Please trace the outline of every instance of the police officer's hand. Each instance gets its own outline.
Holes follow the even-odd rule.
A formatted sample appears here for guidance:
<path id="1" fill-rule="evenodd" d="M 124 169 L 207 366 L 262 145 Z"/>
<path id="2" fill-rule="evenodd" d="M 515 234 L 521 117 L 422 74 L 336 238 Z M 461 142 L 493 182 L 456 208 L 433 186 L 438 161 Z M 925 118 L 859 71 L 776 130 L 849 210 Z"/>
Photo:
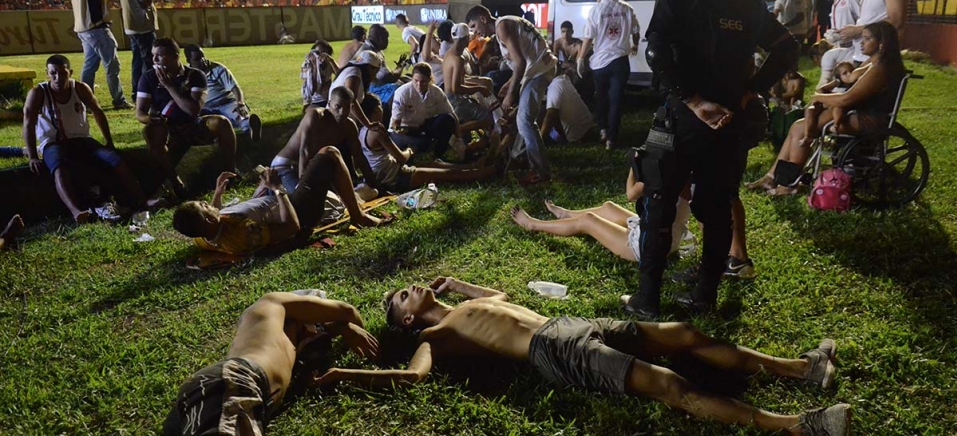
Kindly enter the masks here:
<path id="1" fill-rule="evenodd" d="M 733 115 L 731 111 L 719 104 L 705 100 L 697 95 L 690 100 L 686 104 L 694 113 L 699 119 L 713 129 L 716 130 L 723 128 L 730 122 Z"/>

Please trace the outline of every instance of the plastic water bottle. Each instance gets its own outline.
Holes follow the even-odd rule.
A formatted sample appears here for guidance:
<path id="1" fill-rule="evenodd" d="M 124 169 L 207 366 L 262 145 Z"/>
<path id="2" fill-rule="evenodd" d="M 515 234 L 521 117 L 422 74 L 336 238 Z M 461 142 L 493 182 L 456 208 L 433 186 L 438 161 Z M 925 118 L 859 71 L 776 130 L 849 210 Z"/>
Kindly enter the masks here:
<path id="1" fill-rule="evenodd" d="M 434 205 L 438 196 L 438 190 L 434 183 L 429 183 L 427 187 L 414 190 L 400 195 L 396 200 L 397 204 L 401 207 L 405 209 L 415 210 L 428 208 Z"/>
<path id="2" fill-rule="evenodd" d="M 567 286 L 558 283 L 543 281 L 530 281 L 527 286 L 530 289 L 537 292 L 541 295 L 552 298 L 558 298 L 560 299 L 566 297 L 567 293 Z"/>

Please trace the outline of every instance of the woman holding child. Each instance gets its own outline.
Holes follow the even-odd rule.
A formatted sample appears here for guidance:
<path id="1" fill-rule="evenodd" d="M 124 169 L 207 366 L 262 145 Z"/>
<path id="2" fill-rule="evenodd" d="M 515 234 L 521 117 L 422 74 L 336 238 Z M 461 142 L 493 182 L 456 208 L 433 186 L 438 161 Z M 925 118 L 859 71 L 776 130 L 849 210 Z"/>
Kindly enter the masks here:
<path id="1" fill-rule="evenodd" d="M 864 26 L 861 45 L 862 52 L 870 58 L 855 71 L 856 81 L 846 92 L 826 93 L 816 93 L 809 99 L 809 106 L 831 108 L 832 110 L 811 110 L 807 115 L 816 117 L 811 124 L 821 126 L 834 119 L 834 114 L 853 110 L 857 112 L 846 116 L 833 126 L 836 133 L 853 134 L 879 129 L 887 125 L 896 100 L 899 85 L 905 73 L 896 29 L 887 20 Z M 808 129 L 806 123 L 810 120 L 800 119 L 792 125 L 776 162 L 764 177 L 748 185 L 748 189 L 762 189 L 773 195 L 793 195 L 797 193 L 797 185 L 801 171 L 811 151 L 809 146 L 819 134 L 819 129 Z M 786 183 L 778 184 L 786 173 L 781 171 L 781 166 L 797 169 L 794 181 L 788 175 Z"/>

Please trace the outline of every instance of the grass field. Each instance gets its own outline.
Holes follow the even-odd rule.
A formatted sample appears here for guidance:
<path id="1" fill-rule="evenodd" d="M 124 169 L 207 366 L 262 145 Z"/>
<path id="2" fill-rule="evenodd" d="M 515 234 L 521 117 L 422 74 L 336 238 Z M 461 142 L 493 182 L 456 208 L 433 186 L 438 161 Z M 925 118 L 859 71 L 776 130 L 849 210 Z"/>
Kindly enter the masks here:
<path id="1" fill-rule="evenodd" d="M 19 250 L 0 253 L 0 435 L 91 434 L 139 435 L 157 433 L 179 385 L 193 372 L 224 357 L 240 312 L 265 292 L 317 287 L 357 307 L 389 356 L 379 367 L 401 366 L 409 344 L 385 328 L 379 300 L 384 291 L 446 275 L 507 291 L 515 302 L 549 316 L 624 317 L 616 298 L 637 288 L 638 269 L 585 238 L 558 238 L 524 232 L 511 222 L 507 209 L 517 203 L 539 218 L 545 218 L 544 198 L 574 209 L 613 200 L 625 205 L 623 152 L 588 146 L 552 146 L 546 151 L 558 180 L 529 190 L 518 185 L 514 174 L 495 182 L 440 187 L 442 202 L 435 209 L 402 216 L 391 226 L 333 237 L 339 245 L 327 250 L 306 248 L 223 272 L 190 272 L 183 264 L 196 249 L 171 229 L 171 211 L 156 212 L 147 229 L 158 240 L 139 245 L 123 226 L 100 224 L 77 226 L 63 219 L 30 226 Z M 881 212 L 855 210 L 841 215 L 809 211 L 803 197 L 777 199 L 745 192 L 750 250 L 760 273 L 755 281 L 723 283 L 717 314 L 690 320 L 706 333 L 778 356 L 796 356 L 827 336 L 839 341 L 838 385 L 830 393 L 762 373 L 748 378 L 711 374 L 680 358 L 666 363 L 697 379 L 719 380 L 710 387 L 772 411 L 788 413 L 844 401 L 853 405 L 856 435 L 957 435 L 957 319 L 954 301 L 957 277 L 957 159 L 955 109 L 957 73 L 922 64 L 908 64 L 927 79 L 911 83 L 900 119 L 927 148 L 933 167 L 929 186 L 918 201 L 900 210 Z M 396 392 L 376 392 L 343 385 L 333 392 L 309 392 L 271 422 L 268 432 L 279 435 L 346 434 L 627 435 L 759 434 L 752 430 L 700 421 L 651 400 L 556 389 L 526 367 L 501 362 L 441 361 L 424 384 Z M 209 58 L 228 64 L 244 88 L 251 104 L 276 131 L 290 129 L 299 112 L 299 64 L 307 45 L 208 49 Z M 623 134 L 637 145 L 646 135 L 653 96 L 631 93 Z M 139 127 L 129 112 L 107 112 L 119 147 L 141 147 Z M 570 297 L 562 302 L 540 298 L 524 287 L 532 279 L 568 284 Z M 773 158 L 769 147 L 762 146 L 752 152 L 746 180 L 764 173 Z M 668 282 L 663 290 L 664 312 L 674 319 L 686 319 L 671 298 L 681 288 Z M 42 69 L 45 55 L 0 58 L 0 63 Z M 0 144 L 19 144 L 20 123 L 0 125 Z M 374 368 L 339 348 L 335 359 L 341 366 Z M 249 182 L 230 189 L 225 198 L 249 196 L 254 187 Z M 121 53 L 124 84 L 128 83 L 128 53 Z M 108 100 L 101 70 L 97 97 Z M 387 57 L 394 60 L 400 48 L 393 47 Z M 686 258 L 671 270 L 690 265 Z M 81 55 L 69 57 L 79 66 Z"/>

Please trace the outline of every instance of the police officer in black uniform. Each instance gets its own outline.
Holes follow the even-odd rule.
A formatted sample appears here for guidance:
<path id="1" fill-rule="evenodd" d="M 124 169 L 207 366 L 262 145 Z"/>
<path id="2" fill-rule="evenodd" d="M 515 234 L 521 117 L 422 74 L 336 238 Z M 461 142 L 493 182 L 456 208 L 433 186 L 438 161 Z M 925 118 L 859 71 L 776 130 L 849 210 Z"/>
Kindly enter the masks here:
<path id="1" fill-rule="evenodd" d="M 794 37 L 769 13 L 762 0 L 658 0 L 646 36 L 648 40 L 646 59 L 657 77 L 660 89 L 666 93 L 665 110 L 660 109 L 648 142 L 639 155 L 640 180 L 645 183 L 644 196 L 636 204 L 642 228 L 639 290 L 626 299 L 625 310 L 644 319 L 655 319 L 659 314 L 661 282 L 671 241 L 671 227 L 676 215 L 676 202 L 690 175 L 695 186 L 692 207 L 695 218 L 704 225 L 702 261 L 698 282 L 693 292 L 677 296 L 677 301 L 697 312 L 709 311 L 716 303 L 718 286 L 725 267 L 732 236 L 730 202 L 738 187 L 732 186 L 744 117 L 735 117 L 756 94 L 770 88 L 798 58 L 800 46 Z M 762 67 L 752 76 L 756 46 L 770 54 Z M 660 139 L 657 147 L 649 147 L 652 136 Z"/>

